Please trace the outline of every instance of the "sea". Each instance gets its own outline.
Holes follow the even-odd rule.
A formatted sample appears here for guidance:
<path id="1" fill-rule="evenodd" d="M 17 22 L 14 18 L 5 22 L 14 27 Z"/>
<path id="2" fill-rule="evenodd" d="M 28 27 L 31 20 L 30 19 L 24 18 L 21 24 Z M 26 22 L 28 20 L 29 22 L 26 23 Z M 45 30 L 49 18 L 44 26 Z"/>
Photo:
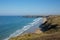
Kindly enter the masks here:
<path id="1" fill-rule="evenodd" d="M 43 19 L 43 18 L 38 17 L 40 18 L 29 17 L 17 16 L 0 16 L 0 40 L 8 40 L 9 38 L 17 36 L 27 31 L 27 32 L 31 31 L 30 32 L 32 31 L 32 33 L 35 28 L 36 28 L 42 23 Z"/>

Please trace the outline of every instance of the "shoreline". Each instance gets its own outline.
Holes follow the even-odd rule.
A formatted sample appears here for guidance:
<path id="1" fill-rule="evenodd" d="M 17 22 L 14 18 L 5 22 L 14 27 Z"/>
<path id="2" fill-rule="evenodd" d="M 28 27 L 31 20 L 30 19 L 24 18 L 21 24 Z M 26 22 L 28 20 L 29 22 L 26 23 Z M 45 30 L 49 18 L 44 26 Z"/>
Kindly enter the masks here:
<path id="1" fill-rule="evenodd" d="M 41 25 L 40 20 L 41 20 L 41 18 L 37 18 L 33 20 L 33 23 L 30 23 L 30 24 L 32 27 L 30 27 L 26 29 L 24 28 L 22 29 L 22 31 L 25 31 L 22 34 L 25 34 L 25 33 L 32 33 L 35 32 L 36 29 L 39 27 L 39 25 Z M 6 40 L 10 39 L 10 38 L 19 36 L 19 35 L 22 35 L 19 33 L 17 34 L 17 36 L 15 36 L 15 32 L 14 35 L 13 34 L 4 40 Z M 29 25 L 26 26 L 24 27 L 28 27 Z M 27 30 L 28 29 L 28 30 Z"/>
<path id="2" fill-rule="evenodd" d="M 41 31 L 40 30 L 39 26 L 47 21 L 47 18 L 43 18 L 43 22 L 38 26 L 34 26 L 37 28 L 33 28 L 29 30 L 28 30 L 21 34 L 25 34 L 26 32 L 26 34 L 31 33 L 37 33 L 38 34 L 43 32 Z"/>
<path id="3" fill-rule="evenodd" d="M 52 38 L 52 39 L 55 39 L 52 36 L 54 36 L 55 38 L 58 39 L 58 37 L 60 38 L 59 33 L 60 33 L 59 25 L 60 26 L 60 21 L 59 21 L 60 17 L 55 17 L 54 15 L 53 17 L 45 18 L 43 19 L 43 23 L 42 24 L 39 24 L 40 22 L 38 24 L 41 25 L 42 29 L 44 29 L 45 31 L 39 29 L 39 26 L 35 26 L 36 27 L 36 29 L 34 29 L 32 28 L 32 29 L 26 31 L 23 34 L 15 37 L 12 37 L 10 40 L 15 40 L 17 38 L 19 40 L 21 39 L 21 40 L 28 40 L 28 39 L 31 40 L 32 39 L 32 40 L 40 39 L 41 38 L 42 39 L 42 38 L 47 38 L 42 40 L 44 40 L 48 39 L 47 37 L 47 35 L 48 37 L 51 37 L 51 38 L 48 38 L 51 39 Z M 55 35 L 57 35 L 58 37 L 56 38 Z M 55 27 L 58 27 L 56 30 Z M 54 35 L 54 33 L 58 33 Z M 58 20 L 56 20 L 57 18 Z M 57 23 L 58 25 L 56 25 Z M 41 35 L 40 33 L 42 33 Z M 56 23 L 54 24 L 54 23 Z M 47 28 L 45 29 L 45 28 Z M 31 30 L 33 30 L 31 31 Z M 55 20 L 54 20 L 55 19 Z M 56 22 L 57 21 L 57 22 Z M 58 22 L 59 22 L 59 23 Z M 57 29 L 58 29 L 58 30 Z M 25 34 L 24 34 L 25 33 Z M 51 35 L 51 36 L 50 36 Z"/>

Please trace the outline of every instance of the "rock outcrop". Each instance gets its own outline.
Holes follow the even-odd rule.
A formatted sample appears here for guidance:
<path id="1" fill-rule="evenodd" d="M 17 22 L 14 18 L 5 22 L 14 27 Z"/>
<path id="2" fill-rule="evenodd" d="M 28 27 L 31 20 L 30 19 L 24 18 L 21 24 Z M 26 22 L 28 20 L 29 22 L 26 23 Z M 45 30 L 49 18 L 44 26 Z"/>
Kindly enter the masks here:
<path id="1" fill-rule="evenodd" d="M 42 24 L 39 26 L 40 30 L 44 32 L 50 30 L 50 29 L 54 29 L 57 30 L 57 28 L 60 28 L 60 16 L 49 16 L 48 18 L 47 16 L 47 21 L 46 21 Z"/>

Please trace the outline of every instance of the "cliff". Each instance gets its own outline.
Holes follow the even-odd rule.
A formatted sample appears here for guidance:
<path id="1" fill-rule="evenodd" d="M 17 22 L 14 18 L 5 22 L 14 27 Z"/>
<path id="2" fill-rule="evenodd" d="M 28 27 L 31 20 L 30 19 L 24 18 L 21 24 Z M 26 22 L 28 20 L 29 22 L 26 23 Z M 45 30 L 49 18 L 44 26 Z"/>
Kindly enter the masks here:
<path id="1" fill-rule="evenodd" d="M 44 32 L 45 31 L 52 30 L 50 29 L 55 29 L 56 30 L 60 28 L 60 16 L 50 16 L 46 19 L 48 20 L 46 21 L 42 24 L 39 26 L 40 30 Z"/>
<path id="2" fill-rule="evenodd" d="M 60 16 L 49 16 L 48 18 L 47 16 L 47 21 L 44 21 L 44 23 L 40 25 L 38 29 L 33 33 L 29 33 L 25 34 L 15 37 L 10 38 L 9 40 L 60 40 Z"/>

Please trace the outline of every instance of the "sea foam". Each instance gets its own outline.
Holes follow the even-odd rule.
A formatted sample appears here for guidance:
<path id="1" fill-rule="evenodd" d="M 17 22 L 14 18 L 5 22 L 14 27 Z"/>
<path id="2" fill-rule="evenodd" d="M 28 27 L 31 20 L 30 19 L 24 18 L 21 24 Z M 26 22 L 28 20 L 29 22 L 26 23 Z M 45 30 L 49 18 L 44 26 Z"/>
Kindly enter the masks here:
<path id="1" fill-rule="evenodd" d="M 11 38 L 11 37 L 15 37 L 21 34 L 27 30 L 32 27 L 34 27 L 34 26 L 39 24 L 39 26 L 42 18 L 37 18 L 35 19 L 34 19 L 32 23 L 30 23 L 22 28 L 23 29 L 20 29 L 11 34 L 8 38 L 7 38 L 3 40 L 7 40 Z"/>

